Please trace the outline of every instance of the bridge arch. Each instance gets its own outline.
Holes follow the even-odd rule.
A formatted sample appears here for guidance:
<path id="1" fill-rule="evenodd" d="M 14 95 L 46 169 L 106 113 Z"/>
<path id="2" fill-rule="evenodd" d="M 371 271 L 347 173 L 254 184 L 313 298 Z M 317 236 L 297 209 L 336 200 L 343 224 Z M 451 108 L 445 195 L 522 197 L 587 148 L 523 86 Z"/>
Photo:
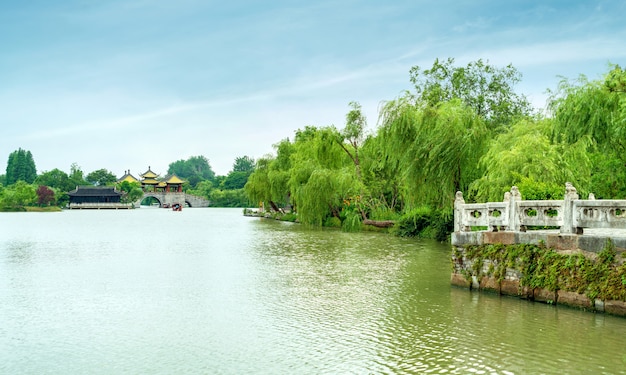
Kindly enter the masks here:
<path id="1" fill-rule="evenodd" d="M 162 200 L 158 197 L 154 195 L 148 195 L 144 194 L 144 196 L 140 199 L 139 203 L 140 207 L 141 205 L 145 206 L 149 206 L 151 204 L 144 204 L 145 201 L 149 199 L 152 201 L 153 200 L 157 201 L 160 208 L 163 204 Z"/>
<path id="2" fill-rule="evenodd" d="M 135 206 L 141 206 L 141 204 L 146 198 L 151 197 L 159 202 L 160 206 L 166 205 L 170 206 L 177 203 L 184 204 L 189 207 L 209 207 L 210 202 L 204 198 L 191 195 L 187 194 L 183 192 L 144 192 L 143 196 L 136 202 L 135 201 Z"/>

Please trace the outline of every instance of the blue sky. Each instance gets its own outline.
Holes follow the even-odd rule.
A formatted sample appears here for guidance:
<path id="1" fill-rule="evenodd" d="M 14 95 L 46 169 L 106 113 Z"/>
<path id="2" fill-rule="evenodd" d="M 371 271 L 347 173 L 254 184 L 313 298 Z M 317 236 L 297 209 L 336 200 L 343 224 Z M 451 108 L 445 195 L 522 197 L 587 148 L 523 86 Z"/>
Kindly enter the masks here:
<path id="1" fill-rule="evenodd" d="M 94 1 L 82 0 L 0 1 L 0 168 L 4 169 L 9 153 L 20 147 L 32 151 L 39 172 L 58 168 L 67 172 L 75 162 L 87 173 L 103 167 L 120 176 L 128 169 L 137 176 L 149 167 L 164 175 L 170 162 L 196 155 L 206 156 L 217 175 L 228 174 L 236 156 L 260 157 L 273 151 L 272 145 L 307 125 L 343 127 L 350 100 L 360 102 L 367 116 L 370 132 L 376 129 L 379 104 L 411 89 L 408 71 L 413 66 L 430 67 L 435 58 L 455 58 L 458 66 L 480 58 L 500 67 L 512 63 L 524 75 L 517 89 L 539 108 L 545 104 L 546 89 L 555 89 L 560 77 L 576 78 L 581 73 L 595 80 L 608 71 L 608 63 L 626 65 L 626 4 L 623 0 L 591 1 L 440 0 L 334 1 L 274 1 L 126 0 Z"/>

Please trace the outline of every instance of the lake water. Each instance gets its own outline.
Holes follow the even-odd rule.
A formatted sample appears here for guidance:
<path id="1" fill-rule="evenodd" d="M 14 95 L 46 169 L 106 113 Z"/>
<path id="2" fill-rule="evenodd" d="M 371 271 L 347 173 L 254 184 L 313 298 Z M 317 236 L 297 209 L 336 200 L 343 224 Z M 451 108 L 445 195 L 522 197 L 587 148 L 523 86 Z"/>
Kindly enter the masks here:
<path id="1" fill-rule="evenodd" d="M 0 213 L 0 374 L 454 374 L 626 374 L 626 319 L 450 287 L 450 244 L 370 233 L 348 234 L 333 230 L 308 229 L 300 225 L 242 216 L 242 209 L 185 209 L 181 212 L 144 208 L 133 210 L 107 211 L 66 211 L 58 213 Z"/>

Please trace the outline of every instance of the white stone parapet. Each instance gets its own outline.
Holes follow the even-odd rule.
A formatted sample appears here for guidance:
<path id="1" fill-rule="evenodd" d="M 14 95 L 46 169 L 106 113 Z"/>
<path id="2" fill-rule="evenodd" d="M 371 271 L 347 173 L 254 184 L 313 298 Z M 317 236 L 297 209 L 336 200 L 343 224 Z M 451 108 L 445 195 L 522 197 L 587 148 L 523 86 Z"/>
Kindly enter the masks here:
<path id="1" fill-rule="evenodd" d="M 626 200 L 596 200 L 591 193 L 589 200 L 580 200 L 575 188 L 567 182 L 563 200 L 522 200 L 518 188 L 514 186 L 506 193 L 502 202 L 473 203 L 465 203 L 462 192 L 456 192 L 454 215 L 454 232 L 469 232 L 474 227 L 487 227 L 489 231 L 501 231 L 524 232 L 528 226 L 551 227 L 558 227 L 561 234 L 583 234 L 584 228 L 601 228 L 626 229 Z"/>

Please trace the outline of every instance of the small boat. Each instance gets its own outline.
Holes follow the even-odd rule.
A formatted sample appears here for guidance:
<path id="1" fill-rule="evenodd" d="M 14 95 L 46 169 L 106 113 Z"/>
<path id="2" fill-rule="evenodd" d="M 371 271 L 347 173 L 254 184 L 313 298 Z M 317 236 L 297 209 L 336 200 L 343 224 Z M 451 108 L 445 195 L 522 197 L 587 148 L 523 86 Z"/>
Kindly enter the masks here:
<path id="1" fill-rule="evenodd" d="M 174 203 L 172 206 L 172 210 L 175 211 L 182 211 L 182 205 L 178 203 Z"/>

